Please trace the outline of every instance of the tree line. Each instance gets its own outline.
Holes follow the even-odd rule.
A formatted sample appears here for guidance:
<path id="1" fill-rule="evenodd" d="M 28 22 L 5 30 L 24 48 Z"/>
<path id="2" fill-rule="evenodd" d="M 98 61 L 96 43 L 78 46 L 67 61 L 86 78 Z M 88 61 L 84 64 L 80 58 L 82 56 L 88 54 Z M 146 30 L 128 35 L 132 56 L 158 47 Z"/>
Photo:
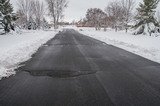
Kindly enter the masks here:
<path id="1" fill-rule="evenodd" d="M 94 26 L 96 29 L 97 30 L 101 28 L 102 27 L 110 27 L 114 28 L 118 26 L 123 26 L 121 25 L 125 26 L 126 25 L 131 21 L 133 14 L 132 14 L 134 6 L 135 6 L 135 4 L 134 0 L 123 0 L 119 1 L 113 1 L 109 3 L 108 4 L 104 10 L 104 11 L 99 8 L 91 8 L 87 10 L 86 16 L 82 21 L 81 19 L 81 23 L 83 20 L 83 25 L 85 24 L 90 26 Z"/>
<path id="2" fill-rule="evenodd" d="M 87 10 L 85 18 L 80 20 L 77 24 L 77 26 L 84 26 L 91 27 L 95 27 L 96 30 L 101 30 L 99 29 L 104 28 L 105 31 L 107 27 L 114 28 L 116 32 L 119 28 L 120 30 L 122 29 L 128 31 L 128 28 L 134 28 L 135 30 L 135 35 L 140 34 L 148 34 L 150 35 L 155 32 L 159 32 L 159 29 L 160 17 L 157 17 L 156 16 L 156 9 L 158 4 L 160 0 L 143 0 L 143 2 L 139 4 L 138 8 L 136 8 L 136 12 L 134 12 L 135 6 L 135 1 L 133 0 L 116 0 L 118 1 L 113 1 L 109 3 L 108 4 L 104 10 L 104 11 L 99 8 L 91 8 Z M 130 23 L 135 23 L 133 24 L 128 24 Z M 159 22 L 158 19 L 159 18 Z"/>
<path id="3" fill-rule="evenodd" d="M 5 34 L 6 33 L 10 32 L 10 30 L 15 30 L 15 27 L 18 27 L 24 29 L 32 30 L 41 29 L 45 29 L 50 27 L 48 22 L 47 21 L 45 16 L 47 15 L 51 17 L 53 21 L 54 27 L 54 28 L 58 28 L 58 24 L 61 18 L 62 20 L 63 16 L 63 13 L 68 4 L 67 0 L 45 0 L 45 4 L 47 4 L 47 8 L 44 4 L 44 2 L 40 2 L 39 0 L 17 0 L 17 10 L 15 14 L 13 11 L 13 7 L 11 3 L 10 5 L 10 0 L 0 0 L 0 29 L 4 30 Z"/>

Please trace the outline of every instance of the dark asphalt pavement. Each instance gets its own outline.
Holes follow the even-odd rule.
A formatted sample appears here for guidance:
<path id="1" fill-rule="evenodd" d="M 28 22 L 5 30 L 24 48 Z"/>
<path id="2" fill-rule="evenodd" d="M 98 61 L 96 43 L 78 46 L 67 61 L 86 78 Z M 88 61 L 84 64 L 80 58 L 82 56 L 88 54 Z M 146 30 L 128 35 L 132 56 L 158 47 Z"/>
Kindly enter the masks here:
<path id="1" fill-rule="evenodd" d="M 89 37 L 83 35 L 73 30 L 66 29 L 58 34 L 51 40 L 41 47 L 39 49 L 37 53 L 33 55 L 32 59 L 24 63 L 25 66 L 20 67 L 16 75 L 9 78 L 4 79 L 0 81 L 0 106 L 114 106 L 160 106 L 160 64 L 151 61 L 136 55 L 115 47 L 106 44 L 102 42 Z"/>

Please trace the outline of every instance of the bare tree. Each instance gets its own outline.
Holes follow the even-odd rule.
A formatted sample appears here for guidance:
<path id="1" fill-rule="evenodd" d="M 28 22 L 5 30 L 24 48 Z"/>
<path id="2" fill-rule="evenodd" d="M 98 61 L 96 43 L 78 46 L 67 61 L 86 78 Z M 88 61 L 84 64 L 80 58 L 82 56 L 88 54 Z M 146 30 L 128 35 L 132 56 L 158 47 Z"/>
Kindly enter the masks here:
<path id="1" fill-rule="evenodd" d="M 39 0 L 35 0 L 37 1 L 34 1 L 33 14 L 34 12 L 36 23 L 38 28 L 40 29 L 41 23 L 43 20 L 45 12 L 44 9 L 44 5 L 42 1 L 42 4 Z"/>
<path id="2" fill-rule="evenodd" d="M 160 11 L 157 11 L 157 15 L 156 13 L 157 17 L 157 20 L 160 24 Z"/>
<path id="3" fill-rule="evenodd" d="M 116 30 L 117 32 L 117 27 L 122 25 L 124 22 L 125 17 L 124 13 L 125 15 L 125 10 L 120 4 L 120 2 L 113 1 L 115 2 L 110 2 L 106 8 L 105 7 L 105 11 L 108 16 L 108 17 L 112 18 L 111 21 L 112 21 L 112 25 Z"/>
<path id="4" fill-rule="evenodd" d="M 112 25 L 112 23 L 113 19 L 112 21 L 113 18 L 109 16 L 106 15 L 106 16 L 103 21 L 104 27 L 104 31 L 107 31 L 107 27 L 111 27 Z"/>
<path id="5" fill-rule="evenodd" d="M 126 31 L 127 33 L 128 28 L 129 27 L 127 27 L 129 22 L 132 20 L 132 15 L 133 17 L 132 13 L 135 6 L 135 1 L 133 0 L 121 0 L 121 4 L 123 8 L 124 11 L 125 9 L 123 16 L 124 14 L 124 23 Z"/>
<path id="6" fill-rule="evenodd" d="M 53 17 L 54 27 L 55 29 L 58 28 L 58 23 L 59 21 L 63 16 L 64 9 L 66 8 L 68 4 L 67 0 L 46 0 L 47 4 L 48 4 L 49 14 L 49 15 Z"/>
<path id="7" fill-rule="evenodd" d="M 18 9 L 17 14 L 19 18 L 17 21 L 17 23 L 23 27 L 23 28 L 28 29 L 32 29 L 34 27 L 34 29 L 40 28 L 42 26 L 41 23 L 43 20 L 45 11 L 44 13 L 44 7 L 43 2 L 41 2 L 38 0 L 18 0 Z M 33 24 L 34 26 L 32 26 Z"/>
<path id="8" fill-rule="evenodd" d="M 18 8 L 18 13 L 17 11 L 19 18 L 18 22 L 20 19 L 20 21 L 24 21 L 19 23 L 23 23 L 25 28 L 27 28 L 27 25 L 26 25 L 28 22 L 31 16 L 32 17 L 33 17 L 34 11 L 33 12 L 34 7 L 33 9 L 34 5 L 34 1 L 32 0 L 18 0 L 17 4 Z"/>
<path id="9" fill-rule="evenodd" d="M 93 26 L 94 26 L 96 30 L 100 30 L 101 26 L 104 21 L 104 20 L 106 17 L 106 15 L 101 9 L 97 8 L 91 8 L 87 10 L 86 18 L 89 23 Z"/>

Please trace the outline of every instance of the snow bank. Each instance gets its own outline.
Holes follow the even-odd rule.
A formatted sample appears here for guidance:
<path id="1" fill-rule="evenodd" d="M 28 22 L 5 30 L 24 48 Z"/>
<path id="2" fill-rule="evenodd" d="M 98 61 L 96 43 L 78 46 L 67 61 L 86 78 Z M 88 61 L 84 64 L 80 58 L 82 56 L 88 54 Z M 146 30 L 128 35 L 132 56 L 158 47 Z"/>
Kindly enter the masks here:
<path id="1" fill-rule="evenodd" d="M 79 32 L 94 38 L 102 41 L 107 43 L 108 44 L 121 48 L 128 51 L 136 54 L 151 60 L 160 63 L 160 36 L 158 37 L 154 37 L 142 35 L 138 35 L 136 36 L 131 34 L 131 32 L 127 33 L 124 32 L 126 31 L 115 32 L 114 30 L 110 29 L 109 28 L 106 32 L 102 31 L 95 31 L 95 29 L 93 28 L 73 28 L 80 31 Z"/>
<path id="2" fill-rule="evenodd" d="M 6 35 L 1 35 L 0 38 L 0 80 L 3 77 L 9 77 L 11 75 L 15 74 L 15 73 L 14 69 L 18 67 L 19 63 L 26 61 L 31 58 L 31 55 L 35 53 L 40 46 L 45 43 L 52 38 L 53 38 L 56 33 L 56 31 L 51 30 L 49 31 L 23 31 L 22 34 L 16 34 L 14 33 Z"/>

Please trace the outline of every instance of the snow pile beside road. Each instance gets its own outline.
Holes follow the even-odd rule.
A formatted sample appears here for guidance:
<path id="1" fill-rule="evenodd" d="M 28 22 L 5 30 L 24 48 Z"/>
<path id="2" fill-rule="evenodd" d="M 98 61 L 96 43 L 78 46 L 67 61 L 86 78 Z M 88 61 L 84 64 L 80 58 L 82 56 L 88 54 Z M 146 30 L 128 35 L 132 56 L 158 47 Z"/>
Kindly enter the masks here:
<path id="1" fill-rule="evenodd" d="M 26 32 L 22 32 L 22 34 L 15 34 L 1 35 L 0 38 L 0 80 L 3 77 L 9 77 L 11 75 L 15 74 L 14 68 L 15 70 L 18 67 L 19 63 L 26 61 L 31 58 L 31 55 L 35 53 L 39 47 L 45 43 L 49 40 L 54 37 L 54 35 L 58 32 L 54 31 L 24 31 Z"/>
<path id="2" fill-rule="evenodd" d="M 160 63 L 160 37 L 154 37 L 142 35 L 136 35 L 138 36 L 133 35 L 129 32 L 128 34 L 124 32 L 126 31 L 115 32 L 115 31 L 111 29 L 107 29 L 109 30 L 105 32 L 103 31 L 95 31 L 95 29 L 93 28 L 79 28 L 78 30 L 85 35 L 87 35 L 94 38 L 102 41 L 106 43 L 123 49 L 136 54 L 151 60 Z M 77 29 L 76 27 L 75 29 Z"/>

